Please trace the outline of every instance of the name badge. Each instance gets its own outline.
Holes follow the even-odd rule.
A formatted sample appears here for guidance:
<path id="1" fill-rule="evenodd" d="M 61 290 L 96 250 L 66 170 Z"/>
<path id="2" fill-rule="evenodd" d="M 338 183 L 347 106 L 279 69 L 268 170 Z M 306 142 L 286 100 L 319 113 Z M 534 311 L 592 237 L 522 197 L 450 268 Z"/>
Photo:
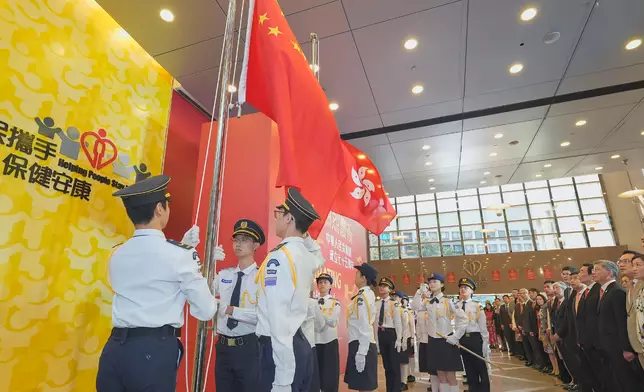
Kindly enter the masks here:
<path id="1" fill-rule="evenodd" d="M 221 281 L 222 283 L 226 283 L 228 284 L 233 282 L 231 278 L 231 280 L 223 279 L 222 277 Z"/>

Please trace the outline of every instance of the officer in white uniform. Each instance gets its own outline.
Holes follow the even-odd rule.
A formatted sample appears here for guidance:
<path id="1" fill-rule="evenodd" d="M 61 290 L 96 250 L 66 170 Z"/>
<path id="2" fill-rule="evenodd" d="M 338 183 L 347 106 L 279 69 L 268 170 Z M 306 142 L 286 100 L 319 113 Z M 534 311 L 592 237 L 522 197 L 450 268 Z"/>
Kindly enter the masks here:
<path id="1" fill-rule="evenodd" d="M 423 283 L 417 291 L 411 303 L 412 309 L 416 311 L 418 320 L 417 335 L 419 342 L 419 372 L 430 373 L 430 378 L 431 386 L 426 389 L 429 391 L 434 387 L 434 391 L 438 391 L 440 385 L 436 369 L 431 367 L 432 362 L 431 358 L 430 335 L 435 336 L 435 318 L 430 318 L 427 309 L 429 307 L 431 294 L 428 283 Z"/>
<path id="2" fill-rule="evenodd" d="M 409 359 L 409 343 L 411 332 L 409 322 L 409 311 L 403 301 L 406 297 L 401 291 L 396 291 L 394 297 L 400 313 L 402 328 L 402 347 L 399 355 L 400 371 L 401 377 L 400 382 L 402 391 L 408 390 L 407 382 Z"/>
<path id="3" fill-rule="evenodd" d="M 217 302 L 200 270 L 198 254 L 192 246 L 165 238 L 163 231 L 168 222 L 170 195 L 166 189 L 171 177 L 163 175 L 148 178 L 116 192 L 114 196 L 121 197 L 128 215 L 136 229 L 133 236 L 114 251 L 108 263 L 109 280 L 114 292 L 112 308 L 113 329 L 100 357 L 96 385 L 97 392 L 118 392 L 147 390 L 162 392 L 175 392 L 176 378 L 183 351 L 180 341 L 177 337 L 184 321 L 184 308 L 187 300 L 190 304 L 190 313 L 201 321 L 211 320 L 217 309 Z M 221 258 L 221 248 L 216 248 L 215 256 Z M 187 235 L 198 232 L 196 226 Z"/>
<path id="4" fill-rule="evenodd" d="M 378 313 L 374 327 L 377 331 L 377 342 L 385 370 L 386 386 L 386 392 L 399 392 L 401 388 L 400 361 L 400 353 L 402 350 L 403 340 L 402 313 L 399 305 L 391 295 L 392 291 L 396 289 L 392 280 L 387 277 L 382 277 L 379 283 L 379 292 L 381 299 L 376 302 L 376 309 Z"/>
<path id="5" fill-rule="evenodd" d="M 257 391 L 262 392 L 304 392 L 308 392 L 313 366 L 311 346 L 300 329 L 307 315 L 309 302 L 309 291 L 316 272 L 325 262 L 319 246 L 307 233 L 308 228 L 319 217 L 309 202 L 294 188 L 289 188 L 286 201 L 274 210 L 276 234 L 283 241 L 271 251 L 256 276 L 260 286 L 257 306 L 258 314 L 257 334 L 260 342 L 260 378 Z"/>
<path id="6" fill-rule="evenodd" d="M 321 384 L 320 389 L 324 392 L 337 392 L 339 387 L 339 358 L 338 331 L 337 327 L 341 311 L 340 302 L 331 295 L 331 288 L 333 284 L 333 278 L 328 273 L 322 273 L 316 278 L 317 286 L 320 296 L 318 300 L 318 304 L 325 319 L 325 323 L 321 330 L 317 331 L 316 336 L 316 350 Z"/>
<path id="7" fill-rule="evenodd" d="M 370 264 L 364 263 L 355 267 L 357 270 L 355 275 L 354 282 L 358 290 L 347 310 L 347 319 L 349 343 L 348 355 L 344 380 L 350 390 L 361 391 L 375 391 L 378 387 L 378 380 L 377 371 L 378 367 L 377 350 L 374 326 L 377 311 L 375 303 L 375 295 L 370 286 L 375 286 L 377 279 L 377 270 Z"/>
<path id="8" fill-rule="evenodd" d="M 241 219 L 235 223 L 233 234 L 234 253 L 238 260 L 238 266 L 221 270 L 214 282 L 214 293 L 220 297 L 220 305 L 217 318 L 217 329 L 218 335 L 216 347 L 215 380 L 217 391 L 231 391 L 250 392 L 256 390 L 259 374 L 259 363 L 258 340 L 256 333 L 257 317 L 256 307 L 258 286 L 255 281 L 258 269 L 254 256 L 255 252 L 265 241 L 265 235 L 261 227 L 254 221 L 247 219 Z"/>
<path id="9" fill-rule="evenodd" d="M 302 325 L 301 329 L 304 335 L 311 346 L 313 363 L 313 371 L 309 388 L 309 392 L 320 392 L 320 386 L 321 382 L 316 350 L 316 334 L 324 328 L 325 324 L 325 319 L 318 304 L 318 300 L 313 297 L 314 290 L 312 286 L 311 297 L 309 300 L 307 315 Z"/>
<path id="10" fill-rule="evenodd" d="M 476 285 L 474 281 L 468 278 L 463 278 L 459 280 L 459 292 L 462 300 L 457 303 L 457 308 L 454 321 L 455 321 L 456 329 L 454 334 L 448 337 L 447 342 L 454 345 L 457 343 L 483 357 L 489 357 L 489 336 L 486 324 L 486 319 L 485 314 L 482 310 L 480 303 L 471 299 L 473 293 L 476 289 Z M 490 392 L 490 381 L 486 362 L 473 356 L 464 350 L 461 350 L 462 359 L 464 364 L 469 390 L 476 392 Z"/>

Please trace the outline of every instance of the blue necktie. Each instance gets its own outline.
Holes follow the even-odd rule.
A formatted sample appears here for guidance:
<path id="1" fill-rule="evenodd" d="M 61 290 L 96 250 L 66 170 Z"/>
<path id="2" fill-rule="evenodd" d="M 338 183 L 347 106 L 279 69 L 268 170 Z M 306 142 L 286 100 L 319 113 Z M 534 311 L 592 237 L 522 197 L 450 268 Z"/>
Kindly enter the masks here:
<path id="1" fill-rule="evenodd" d="M 242 279 L 244 274 L 242 270 L 237 273 L 238 277 L 234 288 L 229 305 L 235 307 L 239 307 L 240 295 Z M 238 325 L 238 321 L 229 316 L 227 322 L 227 326 L 231 331 Z"/>

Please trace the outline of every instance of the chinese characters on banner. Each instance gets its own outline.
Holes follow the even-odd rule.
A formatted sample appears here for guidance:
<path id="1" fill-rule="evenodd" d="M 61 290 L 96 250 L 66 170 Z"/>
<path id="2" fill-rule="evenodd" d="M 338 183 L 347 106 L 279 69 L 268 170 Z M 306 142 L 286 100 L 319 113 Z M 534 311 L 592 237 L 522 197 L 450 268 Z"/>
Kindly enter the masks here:
<path id="1" fill-rule="evenodd" d="M 446 280 L 447 278 L 447 283 L 455 283 L 456 281 L 455 273 L 453 272 L 448 272 L 447 275 Z"/>
<path id="2" fill-rule="evenodd" d="M 492 273 L 492 280 L 495 281 L 500 281 L 501 279 L 501 275 L 499 270 L 493 270 Z"/>
<path id="3" fill-rule="evenodd" d="M 395 286 L 396 282 L 396 276 L 392 274 L 390 275 L 389 276 L 389 277 L 394 284 Z"/>
<path id="4" fill-rule="evenodd" d="M 408 284 L 407 285 L 411 283 L 411 279 L 409 274 L 404 274 L 403 276 L 403 280 L 404 284 Z"/>
<path id="5" fill-rule="evenodd" d="M 518 273 L 516 269 L 510 269 L 508 272 L 508 279 L 511 281 L 516 281 L 518 278 Z"/>
<path id="6" fill-rule="evenodd" d="M 533 269 L 531 268 L 526 268 L 526 279 L 529 280 L 535 280 L 535 273 Z"/>
<path id="7" fill-rule="evenodd" d="M 417 284 L 422 285 L 420 284 L 424 283 L 424 276 L 422 274 L 418 274 L 417 277 Z"/>
<path id="8" fill-rule="evenodd" d="M 543 267 L 543 273 L 544 279 L 552 279 L 553 275 L 552 273 L 552 269 L 549 267 Z"/>
<path id="9" fill-rule="evenodd" d="M 338 325 L 341 371 L 343 373 L 346 363 L 348 345 L 345 315 L 347 307 L 357 290 L 354 283 L 355 270 L 353 267 L 367 261 L 366 230 L 356 222 L 343 216 L 331 212 L 318 238 L 323 254 L 327 260 L 323 272 L 329 273 L 334 279 L 332 294 L 341 304 L 342 308 L 340 321 Z"/>

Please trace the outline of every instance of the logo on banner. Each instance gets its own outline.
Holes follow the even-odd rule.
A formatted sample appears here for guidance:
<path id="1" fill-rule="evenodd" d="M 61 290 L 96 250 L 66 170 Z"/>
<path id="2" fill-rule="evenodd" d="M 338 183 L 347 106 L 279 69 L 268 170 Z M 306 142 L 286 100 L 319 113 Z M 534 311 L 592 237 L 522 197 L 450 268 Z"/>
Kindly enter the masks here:
<path id="1" fill-rule="evenodd" d="M 500 281 L 501 279 L 501 275 L 499 270 L 496 270 L 492 271 L 492 280 L 495 281 Z"/>
<path id="2" fill-rule="evenodd" d="M 80 144 L 91 166 L 96 169 L 100 170 L 116 160 L 118 155 L 118 151 L 115 144 L 110 139 L 106 138 L 106 131 L 103 129 L 99 129 L 98 133 L 92 131 L 84 132 L 80 139 Z"/>
<path id="3" fill-rule="evenodd" d="M 451 272 L 447 273 L 447 282 L 450 283 L 455 283 L 456 281 L 455 273 L 454 272 Z"/>
<path id="4" fill-rule="evenodd" d="M 515 281 L 518 279 L 518 275 L 517 270 L 513 269 L 512 269 L 508 271 L 508 279 L 511 281 Z"/>
<path id="5" fill-rule="evenodd" d="M 533 269 L 531 268 L 527 268 L 526 271 L 526 276 L 527 280 L 535 280 L 535 273 Z"/>
<path id="6" fill-rule="evenodd" d="M 552 279 L 553 275 L 552 269 L 549 267 L 544 267 L 543 269 L 543 273 L 544 279 Z"/>

